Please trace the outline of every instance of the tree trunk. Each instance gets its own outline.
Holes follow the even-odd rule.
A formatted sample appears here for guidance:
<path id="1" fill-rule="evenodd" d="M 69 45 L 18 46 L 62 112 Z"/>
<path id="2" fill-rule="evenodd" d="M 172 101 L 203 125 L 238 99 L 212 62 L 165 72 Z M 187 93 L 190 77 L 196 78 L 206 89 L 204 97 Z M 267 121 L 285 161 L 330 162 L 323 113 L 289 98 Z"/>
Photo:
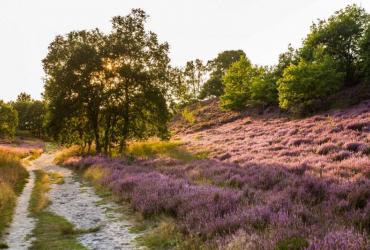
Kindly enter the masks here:
<path id="1" fill-rule="evenodd" d="M 108 153 L 108 149 L 110 142 L 110 137 L 111 121 L 111 117 L 109 114 L 106 119 L 106 123 L 104 138 L 104 151 L 107 155 Z"/>
<path id="2" fill-rule="evenodd" d="M 124 119 L 124 124 L 122 130 L 122 137 L 121 139 L 119 152 L 122 156 L 126 147 L 126 144 L 129 131 L 129 95 L 128 90 L 129 92 L 128 85 L 127 83 L 125 86 L 125 100 L 123 117 Z"/>

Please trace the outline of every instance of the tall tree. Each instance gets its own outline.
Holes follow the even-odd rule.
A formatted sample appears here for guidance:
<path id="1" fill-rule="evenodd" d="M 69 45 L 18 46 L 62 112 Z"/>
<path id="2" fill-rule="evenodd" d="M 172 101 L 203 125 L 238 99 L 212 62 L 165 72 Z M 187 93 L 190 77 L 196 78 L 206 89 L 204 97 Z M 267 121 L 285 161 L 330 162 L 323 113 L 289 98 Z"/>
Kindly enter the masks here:
<path id="1" fill-rule="evenodd" d="M 340 67 L 339 70 L 345 73 L 345 83 L 348 85 L 352 85 L 356 83 L 359 77 L 355 74 L 358 67 L 360 46 L 359 45 L 365 29 L 369 22 L 369 16 L 364 9 L 356 5 L 350 5 L 345 8 L 338 11 L 327 20 L 319 20 L 319 22 L 311 26 L 311 31 L 305 40 L 300 53 L 304 60 L 308 61 L 313 60 L 315 48 L 320 45 L 324 45 L 328 54 L 335 60 L 338 61 Z"/>
<path id="2" fill-rule="evenodd" d="M 217 57 L 207 63 L 208 70 L 210 71 L 210 77 L 205 83 L 201 90 L 200 97 L 202 99 L 207 97 L 216 96 L 216 97 L 221 96 L 224 92 L 224 86 L 223 77 L 225 73 L 232 64 L 240 59 L 241 57 L 247 55 L 241 50 L 227 50 L 219 53 Z"/>
<path id="3" fill-rule="evenodd" d="M 82 120 L 87 120 L 86 130 L 94 135 L 97 151 L 101 152 L 101 144 L 99 126 L 99 115 L 101 111 L 102 95 L 104 88 L 104 83 L 97 77 L 102 69 L 101 56 L 101 49 L 104 44 L 103 35 L 97 30 L 87 31 L 72 32 L 63 37 L 58 35 L 49 48 L 49 52 L 47 56 L 43 61 L 44 69 L 46 73 L 45 88 L 45 99 L 49 107 L 48 122 L 50 130 L 54 136 L 59 136 L 64 128 L 69 126 L 70 121 L 74 117 L 78 117 Z"/>
<path id="4" fill-rule="evenodd" d="M 113 30 L 109 35 L 102 34 L 99 30 L 72 32 L 64 36 L 58 36 L 49 47 L 49 53 L 43 62 L 46 74 L 45 89 L 45 96 L 49 109 L 47 120 L 53 134 L 66 142 L 71 141 L 90 145 L 94 141 L 97 152 L 104 151 L 108 152 L 112 144 L 120 143 L 120 151 L 122 152 L 128 139 L 139 139 L 156 135 L 164 138 L 168 136 L 167 123 L 169 117 L 168 106 L 169 79 L 168 74 L 169 69 L 168 44 L 159 42 L 156 34 L 145 30 L 145 24 L 148 17 L 141 9 L 135 9 L 128 15 L 123 17 L 117 16 L 112 19 Z"/>

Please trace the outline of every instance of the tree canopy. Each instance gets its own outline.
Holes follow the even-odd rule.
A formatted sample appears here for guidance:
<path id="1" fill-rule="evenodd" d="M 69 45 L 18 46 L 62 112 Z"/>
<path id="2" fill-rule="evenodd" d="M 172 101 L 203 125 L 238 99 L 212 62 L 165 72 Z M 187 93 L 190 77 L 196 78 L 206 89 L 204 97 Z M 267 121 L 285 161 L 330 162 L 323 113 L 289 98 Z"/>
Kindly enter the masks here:
<path id="1" fill-rule="evenodd" d="M 207 97 L 211 97 L 213 96 L 217 97 L 221 96 L 224 92 L 224 86 L 223 77 L 225 73 L 234 62 L 238 61 L 241 57 L 247 55 L 241 50 L 229 50 L 219 53 L 215 59 L 208 61 L 208 71 L 210 71 L 210 76 L 208 80 L 204 84 L 200 93 L 200 98 L 203 99 Z"/>
<path id="2" fill-rule="evenodd" d="M 123 17 L 117 16 L 112 19 L 112 32 L 106 35 L 98 30 L 71 32 L 64 36 L 57 36 L 49 47 L 49 52 L 43 63 L 46 74 L 45 89 L 45 99 L 49 108 L 47 119 L 51 134 L 64 142 L 75 141 L 90 145 L 94 141 L 98 152 L 102 150 L 109 151 L 111 144 L 119 144 L 122 151 L 128 139 L 143 138 L 156 135 L 164 138 L 168 136 L 167 125 L 169 114 L 166 98 L 169 90 L 168 75 L 169 63 L 167 43 L 160 43 L 156 34 L 145 30 L 145 24 L 148 16 L 141 9 L 135 9 L 128 15 Z"/>
<path id="3" fill-rule="evenodd" d="M 15 136 L 17 125 L 18 127 L 18 116 L 17 112 L 11 105 L 7 104 L 0 100 L 0 138 L 4 138 L 11 139 Z"/>
<path id="4" fill-rule="evenodd" d="M 320 20 L 311 26 L 311 30 L 304 42 L 303 46 L 300 53 L 303 58 L 308 61 L 312 59 L 316 47 L 320 45 L 325 46 L 325 51 L 339 63 L 339 70 L 345 73 L 345 83 L 348 85 L 354 85 L 358 79 L 357 70 L 360 57 L 359 53 L 360 49 L 360 42 L 366 28 L 369 24 L 369 16 L 364 9 L 356 5 L 349 5 L 346 7 L 338 11 L 327 20 Z"/>
<path id="5" fill-rule="evenodd" d="M 40 137 L 44 135 L 44 120 L 46 112 L 46 107 L 43 101 L 33 100 L 29 94 L 24 93 L 20 93 L 18 96 L 16 101 L 11 103 L 12 107 L 17 111 L 19 120 L 18 129 L 24 131 L 29 131 L 33 136 Z"/>

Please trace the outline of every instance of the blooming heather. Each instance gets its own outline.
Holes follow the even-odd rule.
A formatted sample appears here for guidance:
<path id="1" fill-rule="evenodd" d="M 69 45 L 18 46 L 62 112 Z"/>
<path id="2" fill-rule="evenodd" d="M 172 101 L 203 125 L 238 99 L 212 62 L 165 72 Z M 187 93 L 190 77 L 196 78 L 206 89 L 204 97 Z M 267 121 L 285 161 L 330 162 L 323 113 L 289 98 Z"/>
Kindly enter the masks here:
<path id="1" fill-rule="evenodd" d="M 196 148 L 207 148 L 211 153 L 210 158 L 188 162 L 166 158 L 159 158 L 136 161 L 130 163 L 117 159 L 111 159 L 101 156 L 69 159 L 66 164 L 82 170 L 92 166 L 109 169 L 109 174 L 100 180 L 101 184 L 111 189 L 114 193 L 132 204 L 133 208 L 148 217 L 163 214 L 173 216 L 178 222 L 178 229 L 185 234 L 196 235 L 208 241 L 215 241 L 226 249 L 232 246 L 242 246 L 246 249 L 273 249 L 278 245 L 293 244 L 310 249 L 369 249 L 370 217 L 370 159 L 369 154 L 370 138 L 368 126 L 370 122 L 370 102 L 365 102 L 355 107 L 341 111 L 335 111 L 301 120 L 289 120 L 285 118 L 258 118 L 242 117 L 233 121 L 203 130 L 189 131 L 177 135 L 189 146 Z"/>

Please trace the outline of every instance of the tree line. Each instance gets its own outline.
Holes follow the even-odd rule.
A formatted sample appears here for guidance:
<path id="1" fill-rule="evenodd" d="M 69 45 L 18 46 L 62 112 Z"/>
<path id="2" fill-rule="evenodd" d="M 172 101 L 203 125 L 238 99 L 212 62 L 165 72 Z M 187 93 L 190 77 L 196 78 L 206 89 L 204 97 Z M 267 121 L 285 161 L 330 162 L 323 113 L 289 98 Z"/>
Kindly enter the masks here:
<path id="1" fill-rule="evenodd" d="M 148 31 L 145 27 L 148 16 L 142 9 L 135 9 L 126 16 L 118 16 L 111 18 L 112 30 L 108 33 L 104 33 L 98 29 L 75 31 L 56 37 L 49 46 L 47 55 L 42 62 L 45 73 L 45 90 L 42 101 L 34 101 L 26 94 L 21 94 L 15 102 L 7 104 L 0 102 L 0 112 L 7 114 L 0 116 L 0 137 L 4 134 L 14 135 L 19 119 L 19 129 L 32 131 L 37 136 L 46 134 L 64 144 L 79 144 L 89 150 L 94 144 L 97 152 L 111 153 L 114 148 L 122 153 L 129 139 L 143 139 L 154 136 L 164 139 L 171 137 L 167 124 L 172 116 L 191 103 L 210 98 L 219 98 L 221 107 L 225 109 L 241 110 L 251 106 L 265 108 L 271 106 L 277 106 L 284 110 L 297 114 L 307 114 L 315 112 L 326 106 L 329 96 L 360 83 L 369 83 L 370 75 L 370 18 L 364 9 L 356 5 L 350 5 L 325 20 L 320 20 L 313 24 L 301 47 L 297 49 L 288 46 L 288 50 L 280 55 L 277 65 L 271 66 L 261 66 L 252 64 L 243 50 L 229 50 L 221 52 L 213 59 L 206 63 L 198 59 L 187 62 L 184 67 L 174 67 L 170 65 L 168 43 L 160 41 L 155 33 Z M 3 120 L 13 120 L 5 126 Z"/>
<path id="2" fill-rule="evenodd" d="M 12 139 L 17 133 L 21 135 L 31 136 L 41 138 L 46 136 L 46 133 L 44 125 L 44 120 L 46 112 L 46 106 L 43 101 L 37 100 L 32 99 L 30 95 L 25 93 L 20 93 L 15 101 L 13 101 L 6 103 L 0 100 L 0 138 Z"/>
<path id="3" fill-rule="evenodd" d="M 320 20 L 311 26 L 310 32 L 304 40 L 301 48 L 295 49 L 289 46 L 288 51 L 280 55 L 278 64 L 272 67 L 263 67 L 254 65 L 244 56 L 230 66 L 222 78 L 223 83 L 220 87 L 218 92 L 221 99 L 221 106 L 227 109 L 242 109 L 248 106 L 260 106 L 277 105 L 282 109 L 297 114 L 310 114 L 320 110 L 328 104 L 328 98 L 338 92 L 354 86 L 360 83 L 369 85 L 370 69 L 370 15 L 362 8 L 356 5 L 350 5 L 336 13 L 326 20 Z"/>

